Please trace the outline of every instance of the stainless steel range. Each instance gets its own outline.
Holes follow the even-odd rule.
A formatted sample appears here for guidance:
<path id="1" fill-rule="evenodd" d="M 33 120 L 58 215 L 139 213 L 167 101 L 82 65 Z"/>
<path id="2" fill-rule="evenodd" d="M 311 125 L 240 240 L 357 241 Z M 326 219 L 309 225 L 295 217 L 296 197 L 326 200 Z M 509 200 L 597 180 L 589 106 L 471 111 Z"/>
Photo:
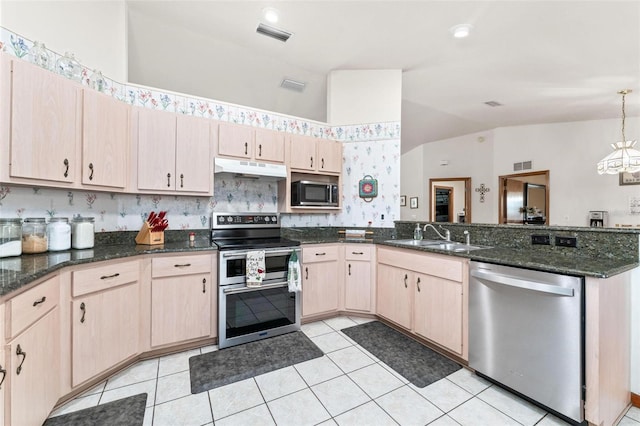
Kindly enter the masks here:
<path id="1" fill-rule="evenodd" d="M 211 240 L 218 248 L 218 284 L 219 288 L 218 301 L 218 329 L 219 347 L 223 348 L 299 330 L 301 309 L 299 293 L 289 293 L 287 279 L 288 263 L 292 253 L 299 248 L 299 242 L 286 239 L 280 237 L 280 222 L 278 213 L 263 214 L 243 213 L 213 213 L 211 225 Z M 246 282 L 246 261 L 247 253 L 256 250 L 265 250 L 265 277 L 260 287 L 247 287 Z"/>

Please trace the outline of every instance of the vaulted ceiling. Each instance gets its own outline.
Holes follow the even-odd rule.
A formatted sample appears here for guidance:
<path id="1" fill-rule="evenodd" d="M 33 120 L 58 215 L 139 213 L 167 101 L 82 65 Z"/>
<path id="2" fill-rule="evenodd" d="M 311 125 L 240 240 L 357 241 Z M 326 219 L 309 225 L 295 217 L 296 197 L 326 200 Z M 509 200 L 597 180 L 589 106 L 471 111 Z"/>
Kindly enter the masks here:
<path id="1" fill-rule="evenodd" d="M 622 88 L 635 90 L 627 99 L 627 115 L 640 115 L 640 1 L 399 1 L 185 1 L 128 1 L 128 41 L 129 81 L 208 98 L 326 122 L 326 82 L 329 71 L 341 69 L 403 69 L 402 120 L 402 153 L 424 143 L 504 126 L 620 117 L 621 97 L 615 93 Z M 265 7 L 275 7 L 281 14 L 276 26 L 294 34 L 284 43 L 255 33 Z M 285 77 L 308 83 L 303 93 L 280 88 L 280 82 Z M 469 38 L 453 39 L 449 28 L 465 23 L 473 25 Z M 503 106 L 487 107 L 486 101 L 497 101 Z"/>

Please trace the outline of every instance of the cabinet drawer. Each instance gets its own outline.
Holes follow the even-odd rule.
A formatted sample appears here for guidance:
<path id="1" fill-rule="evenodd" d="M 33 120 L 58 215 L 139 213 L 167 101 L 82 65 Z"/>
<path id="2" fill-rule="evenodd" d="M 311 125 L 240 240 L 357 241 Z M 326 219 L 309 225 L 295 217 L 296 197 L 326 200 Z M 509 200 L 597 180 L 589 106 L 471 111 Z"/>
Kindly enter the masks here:
<path id="1" fill-rule="evenodd" d="M 468 260 L 445 255 L 422 253 L 411 249 L 381 248 L 378 251 L 378 263 L 386 264 L 404 269 L 459 282 L 463 281 L 463 266 Z"/>
<path id="2" fill-rule="evenodd" d="M 370 261 L 372 258 L 373 247 L 369 245 L 361 244 L 353 244 L 351 245 L 345 245 L 345 260 L 355 260 Z"/>
<path id="3" fill-rule="evenodd" d="M 56 276 L 17 296 L 11 299 L 7 313 L 10 316 L 6 323 L 10 325 L 8 338 L 11 339 L 35 322 L 53 308 L 58 305 L 60 293 L 59 290 L 59 278 Z"/>
<path id="4" fill-rule="evenodd" d="M 176 276 L 203 273 L 211 273 L 211 255 L 206 255 L 176 256 L 153 258 L 152 261 L 152 278 Z"/>
<path id="5" fill-rule="evenodd" d="M 338 259 L 338 245 L 318 245 L 314 246 L 303 247 L 302 252 L 303 253 L 302 260 L 303 264 L 319 262 L 334 261 Z"/>
<path id="6" fill-rule="evenodd" d="M 114 263 L 85 270 L 75 271 L 72 274 L 72 296 L 75 297 L 82 295 L 133 282 L 138 281 L 140 273 L 139 261 L 128 261 L 130 262 Z"/>

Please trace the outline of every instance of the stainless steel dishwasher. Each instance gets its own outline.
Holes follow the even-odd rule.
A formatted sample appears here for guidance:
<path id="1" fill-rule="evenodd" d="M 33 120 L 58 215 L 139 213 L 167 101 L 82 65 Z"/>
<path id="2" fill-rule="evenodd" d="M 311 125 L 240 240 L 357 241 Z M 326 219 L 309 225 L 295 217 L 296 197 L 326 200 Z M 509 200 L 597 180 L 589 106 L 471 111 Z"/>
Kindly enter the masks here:
<path id="1" fill-rule="evenodd" d="M 568 276 L 471 261 L 469 289 L 469 366 L 479 374 L 524 396 L 576 423 L 582 423 L 584 419 L 584 281 L 581 277 Z"/>

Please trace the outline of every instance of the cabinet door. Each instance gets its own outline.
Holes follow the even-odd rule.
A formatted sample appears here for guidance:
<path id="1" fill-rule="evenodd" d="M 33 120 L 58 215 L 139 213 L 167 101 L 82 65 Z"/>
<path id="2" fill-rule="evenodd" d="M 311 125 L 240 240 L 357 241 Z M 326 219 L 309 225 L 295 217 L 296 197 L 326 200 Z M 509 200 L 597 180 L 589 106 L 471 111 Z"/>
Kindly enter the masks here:
<path id="1" fill-rule="evenodd" d="M 174 191 L 175 187 L 176 141 L 176 115 L 168 112 L 151 110 L 139 108 L 138 123 L 138 158 L 137 165 L 138 189 L 147 190 Z"/>
<path id="2" fill-rule="evenodd" d="M 80 107 L 81 90 L 80 86 L 65 78 L 23 61 L 13 60 L 11 131 L 11 158 L 10 175 L 13 177 L 39 179 L 70 183 L 74 182 L 79 165 L 76 161 L 76 150 L 80 136 Z"/>
<path id="3" fill-rule="evenodd" d="M 316 138 L 308 136 L 292 135 L 290 142 L 290 167 L 294 169 L 314 171 L 317 167 L 316 156 Z"/>
<path id="4" fill-rule="evenodd" d="M 342 143 L 337 141 L 329 140 L 318 140 L 317 144 L 318 158 L 318 171 L 336 173 L 340 173 L 342 170 Z"/>
<path id="5" fill-rule="evenodd" d="M 60 396 L 60 331 L 59 308 L 57 306 L 18 336 L 8 345 L 9 361 L 8 369 L 11 376 L 10 389 L 10 418 L 7 423 L 14 425 L 41 425 L 45 420 Z"/>
<path id="6" fill-rule="evenodd" d="M 151 346 L 159 346 L 199 338 L 208 337 L 211 333 L 211 274 L 197 274 L 186 276 L 179 276 L 154 279 L 152 283 Z"/>
<path id="7" fill-rule="evenodd" d="M 458 354 L 462 354 L 463 327 L 462 326 L 463 309 L 462 283 L 424 274 L 417 274 L 416 283 L 414 332 Z"/>
<path id="8" fill-rule="evenodd" d="M 285 159 L 285 154 L 284 145 L 285 147 L 284 135 L 282 132 L 260 129 L 255 129 L 255 147 L 254 158 L 259 161 L 261 160 L 271 162 L 284 163 Z"/>
<path id="9" fill-rule="evenodd" d="M 338 310 L 338 295 L 339 287 L 338 264 L 337 260 L 336 261 L 324 262 L 312 263 L 303 265 L 302 298 L 302 317 Z"/>
<path id="10" fill-rule="evenodd" d="M 414 273 L 405 270 L 384 264 L 379 264 L 377 271 L 377 313 L 391 321 L 407 329 L 411 329 L 412 321 L 412 312 L 413 302 L 412 297 L 414 289 Z"/>
<path id="11" fill-rule="evenodd" d="M 176 187 L 177 191 L 199 192 L 211 194 L 213 182 L 212 170 L 213 164 L 211 134 L 211 120 L 188 116 L 177 116 L 176 162 Z"/>
<path id="12" fill-rule="evenodd" d="M 345 309 L 366 312 L 370 312 L 371 308 L 371 265 L 369 261 L 346 260 L 345 281 Z"/>
<path id="13" fill-rule="evenodd" d="M 254 134 L 254 129 L 249 126 L 243 126 L 230 123 L 220 123 L 219 128 L 218 154 L 222 156 L 228 156 L 242 158 L 251 158 L 253 152 Z"/>
<path id="14" fill-rule="evenodd" d="M 72 303 L 72 386 L 78 385 L 126 359 L 138 354 L 139 330 L 139 315 L 140 307 L 138 281 L 128 284 L 100 292 L 75 298 Z"/>
<path id="15" fill-rule="evenodd" d="M 127 169 L 127 153 L 129 149 L 130 119 L 130 106 L 114 98 L 92 90 L 85 90 L 83 98 L 82 178 L 82 185 L 95 185 L 119 188 L 125 188 Z"/>

